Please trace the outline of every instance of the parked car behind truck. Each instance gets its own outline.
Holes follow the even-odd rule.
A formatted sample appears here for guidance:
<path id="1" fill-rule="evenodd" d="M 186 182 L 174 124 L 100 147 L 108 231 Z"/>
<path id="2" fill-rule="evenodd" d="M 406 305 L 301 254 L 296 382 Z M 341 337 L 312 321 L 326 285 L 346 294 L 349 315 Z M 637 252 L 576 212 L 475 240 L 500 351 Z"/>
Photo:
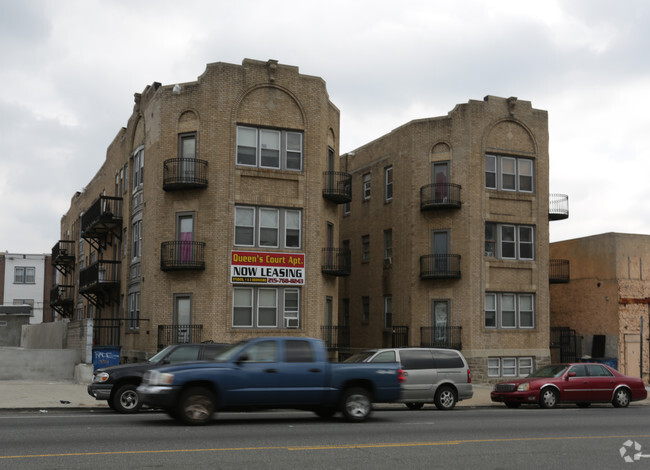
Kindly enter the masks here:
<path id="1" fill-rule="evenodd" d="M 402 375 L 398 363 L 357 364 L 328 362 L 326 345 L 320 340 L 301 337 L 268 337 L 245 340 L 222 351 L 210 362 L 182 364 L 157 368 L 147 372 L 137 390 L 144 404 L 163 409 L 172 417 L 186 424 L 194 425 L 207 424 L 216 411 L 283 408 L 311 410 L 321 417 L 330 417 L 340 411 L 348 421 L 365 421 L 371 414 L 373 402 L 392 402 L 400 397 Z"/>
<path id="2" fill-rule="evenodd" d="M 144 372 L 160 365 L 191 361 L 212 359 L 216 353 L 225 348 L 227 344 L 207 342 L 198 344 L 178 344 L 167 346 L 147 361 L 143 362 L 125 364 L 102 368 L 95 370 L 93 376 L 92 383 L 88 385 L 87 390 L 89 394 L 98 400 L 105 400 L 112 409 L 120 413 L 135 413 L 141 408 L 142 404 L 135 388 L 141 383 Z"/>
<path id="3" fill-rule="evenodd" d="M 404 403 L 410 409 L 421 409 L 425 403 L 434 403 L 437 408 L 443 410 L 452 410 L 458 401 L 472 398 L 473 394 L 470 370 L 466 360 L 460 352 L 452 349 L 434 348 L 408 348 L 389 348 L 368 350 L 351 356 L 345 362 L 365 362 L 374 363 L 397 362 L 401 364 L 405 377 L 399 402 Z"/>

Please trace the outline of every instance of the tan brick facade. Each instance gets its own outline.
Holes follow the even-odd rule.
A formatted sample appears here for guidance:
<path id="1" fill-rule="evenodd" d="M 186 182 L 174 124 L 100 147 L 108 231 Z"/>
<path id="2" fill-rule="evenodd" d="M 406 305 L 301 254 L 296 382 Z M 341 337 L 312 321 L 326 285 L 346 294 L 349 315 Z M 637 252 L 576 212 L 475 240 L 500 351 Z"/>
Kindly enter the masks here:
<path id="1" fill-rule="evenodd" d="M 61 239 L 76 241 L 76 269 L 65 282 L 77 282 L 80 272 L 98 259 L 120 261 L 119 289 L 82 295 L 75 289 L 75 317 L 92 315 L 96 319 L 128 319 L 130 294 L 140 296 L 139 328 L 131 329 L 128 320 L 121 323 L 122 355 L 130 359 L 141 358 L 158 350 L 158 326 L 176 324 L 180 321 L 175 299 L 180 295 L 188 298 L 191 305 L 190 324 L 202 326 L 202 334 L 191 339 L 233 342 L 245 337 L 268 334 L 321 336 L 321 326 L 327 324 L 325 306 L 327 298 L 338 299 L 337 278 L 321 273 L 321 249 L 326 246 L 326 222 L 334 222 L 334 236 L 338 236 L 338 206 L 322 197 L 323 173 L 327 168 L 328 146 L 338 156 L 339 111 L 329 100 L 324 80 L 300 74 L 297 68 L 276 63 L 244 60 L 241 66 L 222 63 L 210 64 L 196 82 L 165 86 L 155 83 L 136 96 L 133 114 L 107 150 L 106 160 L 93 180 L 71 200 L 71 208 L 61 221 Z M 276 327 L 233 327 L 233 289 L 238 285 L 231 282 L 230 263 L 232 250 L 296 254 L 305 254 L 304 285 L 299 285 L 299 328 L 286 329 L 280 312 Z M 300 213 L 300 247 L 287 248 L 236 247 L 234 221 L 236 205 L 279 209 L 280 225 L 287 210 Z M 300 135 L 302 169 L 271 169 L 237 164 L 237 125 L 253 128 L 260 136 L 265 128 L 274 135 L 291 131 L 293 139 Z M 80 231 L 80 217 L 101 194 L 122 197 L 122 225 L 105 236 L 100 249 L 91 248 Z M 179 154 L 182 135 L 193 135 L 196 160 L 207 161 L 207 185 L 164 191 L 163 178 Z M 162 243 L 179 240 L 179 216 L 191 217 L 192 240 L 204 244 L 204 269 L 161 269 Z M 144 152 L 143 183 L 135 190 L 133 185 L 139 149 Z M 134 223 L 142 224 L 141 257 L 134 253 Z M 184 255 L 178 250 L 172 264 Z M 282 302 L 281 290 L 276 292 L 278 304 Z M 284 158 L 284 135 L 281 152 Z"/>
<path id="2" fill-rule="evenodd" d="M 503 368 L 515 361 L 532 358 L 535 366 L 549 362 L 548 218 L 549 214 L 547 112 L 531 108 L 530 102 L 487 96 L 485 100 L 459 105 L 446 116 L 409 122 L 386 135 L 344 156 L 342 166 L 353 175 L 352 186 L 353 196 L 349 213 L 343 216 L 341 239 L 349 241 L 352 253 L 352 275 L 341 282 L 341 311 L 348 302 L 353 348 L 388 346 L 396 339 L 392 331 L 408 326 L 408 345 L 426 345 L 434 327 L 433 303 L 446 305 L 439 320 L 448 326 L 462 328 L 461 345 L 477 381 L 488 381 L 488 357 Z M 534 299 L 534 320 L 531 327 L 504 328 L 497 317 L 497 328 L 486 327 L 485 294 L 526 294 Z M 485 232 L 489 222 L 500 230 L 503 225 L 533 230 L 534 238 L 534 259 L 508 259 L 486 255 Z M 511 191 L 486 188 L 486 154 L 521 160 L 522 168 L 532 162 L 534 177 L 532 191 Z M 420 209 L 427 196 L 420 195 L 433 185 L 436 191 L 446 191 L 447 186 L 436 184 L 434 163 L 445 163 L 448 182 L 459 185 L 461 204 L 454 208 L 447 205 L 447 194 L 441 194 L 431 211 Z M 443 263 L 459 262 L 460 274 L 446 275 L 446 265 L 431 277 L 422 276 L 421 256 Z M 385 170 L 392 166 L 394 195 L 389 202 L 385 197 Z M 392 259 L 390 264 L 384 260 L 384 233 L 387 229 L 392 231 Z M 368 262 L 361 262 L 362 238 L 369 235 L 370 254 Z M 384 317 L 385 296 L 390 296 L 392 303 L 391 325 L 387 327 Z M 363 199 L 363 177 L 370 173 L 370 199 Z M 362 318 L 362 297 L 368 297 L 370 305 L 369 319 Z M 427 256 L 437 252 L 452 254 L 448 257 Z"/>
<path id="3" fill-rule="evenodd" d="M 648 334 L 650 327 L 650 236 L 618 233 L 606 233 L 599 235 L 553 243 L 550 247 L 550 258 L 568 260 L 570 268 L 570 283 L 551 285 L 551 327 L 571 327 L 582 340 L 582 355 L 592 356 L 594 335 L 605 336 L 604 357 L 617 359 L 618 370 L 629 375 L 640 376 L 640 355 L 643 354 L 643 377 L 647 380 L 650 360 Z M 644 330 L 642 343 L 640 337 L 642 321 Z"/>

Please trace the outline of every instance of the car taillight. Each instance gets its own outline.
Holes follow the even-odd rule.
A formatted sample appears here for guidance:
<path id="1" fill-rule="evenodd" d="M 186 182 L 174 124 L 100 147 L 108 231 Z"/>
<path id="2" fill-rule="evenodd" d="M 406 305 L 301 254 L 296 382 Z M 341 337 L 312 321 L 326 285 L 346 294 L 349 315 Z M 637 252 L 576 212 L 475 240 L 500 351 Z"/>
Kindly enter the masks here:
<path id="1" fill-rule="evenodd" d="M 406 374 L 404 370 L 400 369 L 398 371 L 398 382 L 401 383 L 405 382 L 406 378 Z"/>
<path id="2" fill-rule="evenodd" d="M 467 379 L 468 383 L 471 383 L 471 373 L 469 367 L 467 370 Z"/>

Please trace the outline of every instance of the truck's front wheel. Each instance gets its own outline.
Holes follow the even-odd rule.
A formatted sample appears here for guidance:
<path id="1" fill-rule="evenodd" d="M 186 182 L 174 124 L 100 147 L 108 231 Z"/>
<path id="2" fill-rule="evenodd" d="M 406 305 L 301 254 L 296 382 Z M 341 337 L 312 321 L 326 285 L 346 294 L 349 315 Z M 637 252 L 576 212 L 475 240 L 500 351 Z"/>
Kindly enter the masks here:
<path id="1" fill-rule="evenodd" d="M 188 389 L 182 393 L 178 404 L 178 408 L 174 414 L 175 417 L 184 423 L 190 425 L 204 425 L 210 421 L 215 410 L 215 395 L 209 390 L 202 387 L 194 387 Z"/>
<path id="2" fill-rule="evenodd" d="M 361 422 L 366 420 L 370 415 L 372 411 L 372 402 L 370 394 L 365 388 L 358 387 L 348 389 L 344 392 L 341 409 L 343 415 L 346 420 L 354 422 Z"/>

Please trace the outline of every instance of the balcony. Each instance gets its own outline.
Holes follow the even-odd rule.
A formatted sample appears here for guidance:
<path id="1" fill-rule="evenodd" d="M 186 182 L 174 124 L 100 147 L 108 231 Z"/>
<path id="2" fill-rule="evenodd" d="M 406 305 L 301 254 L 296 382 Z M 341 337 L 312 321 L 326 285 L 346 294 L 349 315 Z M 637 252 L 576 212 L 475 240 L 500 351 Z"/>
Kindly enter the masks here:
<path id="1" fill-rule="evenodd" d="M 436 183 L 421 187 L 420 192 L 420 210 L 425 211 L 450 208 L 457 209 L 461 207 L 461 186 L 456 184 L 446 183 Z"/>
<path id="2" fill-rule="evenodd" d="M 433 254 L 429 255 L 424 255 L 420 257 L 420 277 L 422 280 L 435 279 L 456 279 L 461 277 L 460 264 L 460 260 L 461 256 L 457 254 Z"/>
<path id="3" fill-rule="evenodd" d="M 55 285 L 50 292 L 50 306 L 60 315 L 64 318 L 72 318 L 74 311 L 74 285 Z"/>
<path id="4" fill-rule="evenodd" d="M 549 284 L 568 283 L 570 280 L 570 265 L 569 260 L 561 259 L 550 259 L 549 262 Z"/>
<path id="5" fill-rule="evenodd" d="M 343 326 L 321 325 L 321 338 L 326 344 L 329 349 L 346 349 L 350 347 L 350 330 L 349 326 Z"/>
<path id="6" fill-rule="evenodd" d="M 177 241 L 169 241 L 161 243 L 161 271 L 186 270 L 205 270 L 205 242 Z"/>
<path id="7" fill-rule="evenodd" d="M 88 299 L 96 307 L 100 308 L 113 303 L 119 303 L 119 299 L 115 293 L 119 291 L 120 283 L 120 261 L 100 260 L 79 271 L 79 293 Z"/>
<path id="8" fill-rule="evenodd" d="M 322 256 L 321 269 L 322 273 L 337 276 L 349 276 L 351 271 L 351 254 L 350 250 L 339 248 L 322 248 Z"/>
<path id="9" fill-rule="evenodd" d="M 197 343 L 202 342 L 202 324 L 186 325 L 173 324 L 171 325 L 158 325 L 158 350 L 161 350 L 167 346 L 174 344 Z"/>
<path id="10" fill-rule="evenodd" d="M 206 188 L 208 184 L 207 173 L 207 161 L 191 158 L 177 158 L 164 161 L 163 166 L 163 190 L 168 191 L 201 188 Z"/>
<path id="11" fill-rule="evenodd" d="M 67 275 L 74 271 L 75 259 L 75 242 L 71 240 L 59 240 L 52 248 L 51 264 L 60 272 L 64 275 Z"/>
<path id="12" fill-rule="evenodd" d="M 81 236 L 97 249 L 98 251 L 105 246 L 106 237 L 111 234 L 119 238 L 121 237 L 122 217 L 122 198 L 106 196 L 101 195 L 81 216 Z"/>
<path id="13" fill-rule="evenodd" d="M 444 348 L 462 350 L 461 334 L 462 332 L 462 327 L 458 326 L 447 326 L 443 327 L 420 327 L 420 347 L 427 347 Z"/>
<path id="14" fill-rule="evenodd" d="M 349 173 L 333 171 L 325 171 L 323 174 L 324 179 L 323 188 L 323 197 L 338 204 L 346 203 L 352 201 L 351 176 Z"/>
<path id="15" fill-rule="evenodd" d="M 568 195 L 558 194 L 549 194 L 549 221 L 563 220 L 569 218 L 569 212 Z"/>

